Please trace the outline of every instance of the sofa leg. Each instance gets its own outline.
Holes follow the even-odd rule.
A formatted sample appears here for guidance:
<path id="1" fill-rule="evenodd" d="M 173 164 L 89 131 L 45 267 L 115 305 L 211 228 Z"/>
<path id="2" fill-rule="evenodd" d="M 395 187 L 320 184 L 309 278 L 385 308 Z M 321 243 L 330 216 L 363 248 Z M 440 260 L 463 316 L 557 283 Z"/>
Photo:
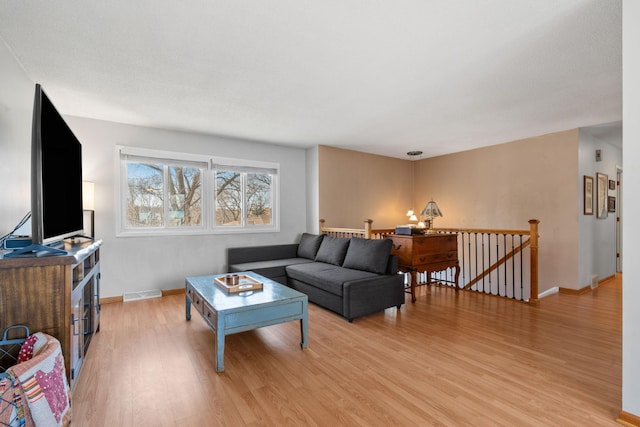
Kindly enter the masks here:
<path id="1" fill-rule="evenodd" d="M 348 318 L 348 322 L 351 323 L 353 323 L 353 318 Z"/>
<path id="2" fill-rule="evenodd" d="M 398 310 L 401 309 L 401 305 L 403 304 L 400 304 L 396 306 Z"/>

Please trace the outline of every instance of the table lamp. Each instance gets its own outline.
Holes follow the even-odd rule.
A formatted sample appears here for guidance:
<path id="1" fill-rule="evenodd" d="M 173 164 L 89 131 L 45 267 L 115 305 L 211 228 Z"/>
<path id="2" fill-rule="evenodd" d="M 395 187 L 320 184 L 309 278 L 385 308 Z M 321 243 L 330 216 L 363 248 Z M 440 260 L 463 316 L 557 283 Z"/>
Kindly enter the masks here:
<path id="1" fill-rule="evenodd" d="M 425 206 L 421 212 L 421 216 L 429 218 L 429 230 L 433 229 L 433 219 L 436 217 L 442 217 L 443 215 L 436 202 L 432 198 Z"/>

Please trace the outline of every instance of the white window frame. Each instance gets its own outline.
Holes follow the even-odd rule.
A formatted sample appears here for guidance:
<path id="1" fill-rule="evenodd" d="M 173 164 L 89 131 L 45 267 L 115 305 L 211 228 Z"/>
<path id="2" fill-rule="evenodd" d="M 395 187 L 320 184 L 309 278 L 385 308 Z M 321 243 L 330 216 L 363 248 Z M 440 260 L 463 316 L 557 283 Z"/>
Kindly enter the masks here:
<path id="1" fill-rule="evenodd" d="M 212 172 L 210 176 L 212 181 L 211 190 L 212 212 L 212 225 L 214 229 L 224 229 L 230 232 L 247 229 L 272 231 L 274 224 L 280 224 L 277 219 L 279 210 L 276 206 L 278 195 L 277 186 L 278 188 L 279 165 L 272 163 L 254 161 L 250 162 L 231 158 L 213 157 L 211 166 Z M 214 193 L 216 189 L 215 174 L 216 171 L 234 171 L 241 172 L 242 202 L 243 212 L 240 225 L 235 226 L 229 225 L 215 225 L 216 198 Z M 250 225 L 246 224 L 248 212 L 246 212 L 246 173 L 268 173 L 272 175 L 273 181 L 271 187 L 272 211 L 272 224 L 264 225 Z"/>
<path id="2" fill-rule="evenodd" d="M 115 186 L 117 206 L 116 237 L 184 235 L 217 234 L 254 233 L 276 232 L 280 231 L 280 205 L 279 201 L 280 185 L 280 167 L 279 163 L 195 154 L 116 145 L 116 174 L 119 184 Z M 197 164 L 206 165 L 202 178 L 201 189 L 202 224 L 198 226 L 189 226 L 131 227 L 127 226 L 126 214 L 128 190 L 127 169 L 127 156 L 143 159 L 155 160 L 159 163 L 171 165 L 192 165 Z M 272 175 L 271 194 L 272 198 L 271 207 L 272 223 L 267 225 L 252 225 L 246 224 L 246 212 L 244 208 L 242 224 L 235 226 L 215 224 L 215 170 L 229 170 L 224 167 L 247 172 L 263 172 L 267 171 Z M 245 197 L 245 188 L 243 183 L 243 206 Z"/>

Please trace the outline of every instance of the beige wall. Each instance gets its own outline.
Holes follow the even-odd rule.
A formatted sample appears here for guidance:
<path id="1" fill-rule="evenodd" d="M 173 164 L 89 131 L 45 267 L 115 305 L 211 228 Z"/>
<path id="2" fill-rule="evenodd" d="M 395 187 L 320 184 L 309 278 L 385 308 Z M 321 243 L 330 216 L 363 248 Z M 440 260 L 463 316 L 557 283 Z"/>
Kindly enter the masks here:
<path id="1" fill-rule="evenodd" d="M 444 217 L 435 219 L 435 227 L 443 227 L 528 229 L 528 219 L 540 219 L 539 291 L 542 292 L 555 286 L 577 289 L 578 225 L 578 147 L 579 133 L 576 129 L 454 154 L 425 159 L 416 163 L 416 182 L 415 201 L 422 207 L 432 196 L 443 212 Z"/>
<path id="2" fill-rule="evenodd" d="M 578 155 L 579 133 L 576 129 L 473 150 L 426 159 L 415 162 L 323 146 L 319 147 L 319 202 L 320 218 L 326 219 L 327 226 L 360 228 L 364 219 L 374 219 L 374 228 L 385 228 L 408 222 L 405 213 L 410 206 L 419 212 L 430 198 L 436 200 L 445 217 L 435 219 L 435 227 L 515 229 L 529 229 L 528 219 L 540 219 L 539 264 L 539 293 L 556 286 L 575 290 L 581 287 L 578 283 L 578 208 L 580 199 L 578 185 Z"/>
<path id="3" fill-rule="evenodd" d="M 324 146 L 320 146 L 318 152 L 319 202 L 319 217 L 326 220 L 326 226 L 333 227 L 362 228 L 364 219 L 374 219 L 373 228 L 389 228 L 407 221 L 405 214 L 411 203 L 411 188 L 414 162 Z"/>

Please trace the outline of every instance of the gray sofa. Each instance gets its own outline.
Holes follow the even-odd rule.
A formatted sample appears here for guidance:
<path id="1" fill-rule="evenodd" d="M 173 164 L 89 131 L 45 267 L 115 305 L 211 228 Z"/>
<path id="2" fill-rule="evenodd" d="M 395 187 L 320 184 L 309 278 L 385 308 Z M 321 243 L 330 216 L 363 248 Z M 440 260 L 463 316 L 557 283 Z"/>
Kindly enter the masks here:
<path id="1" fill-rule="evenodd" d="M 374 240 L 355 238 L 335 238 L 327 236 L 304 233 L 299 244 L 286 244 L 250 247 L 231 248 L 227 250 L 228 272 L 253 271 L 263 276 L 288 286 L 308 295 L 309 301 L 342 315 L 351 322 L 355 318 L 377 312 L 393 306 L 400 308 L 405 298 L 403 277 L 398 274 L 397 257 L 390 254 L 392 242 L 388 239 Z"/>

